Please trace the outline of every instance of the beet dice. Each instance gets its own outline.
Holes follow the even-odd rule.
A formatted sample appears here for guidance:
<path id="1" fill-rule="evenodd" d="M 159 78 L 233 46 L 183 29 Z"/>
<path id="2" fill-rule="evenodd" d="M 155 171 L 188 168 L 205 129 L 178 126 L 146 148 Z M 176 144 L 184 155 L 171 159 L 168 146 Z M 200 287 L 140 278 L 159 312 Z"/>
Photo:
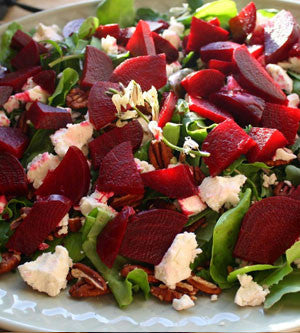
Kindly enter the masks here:
<path id="1" fill-rule="evenodd" d="M 110 24 L 106 25 L 100 25 L 97 29 L 94 35 L 96 37 L 100 39 L 102 38 L 106 38 L 109 35 L 117 39 L 117 41 L 120 37 L 121 32 L 119 24 Z"/>
<path id="2" fill-rule="evenodd" d="M 9 86 L 0 86 L 0 107 L 2 107 L 7 101 L 12 94 L 13 90 L 13 88 Z"/>
<path id="3" fill-rule="evenodd" d="M 40 196 L 44 196 L 52 194 L 59 194 L 63 195 L 67 197 L 71 200 L 73 204 L 77 204 L 82 197 L 86 195 L 89 189 L 90 183 L 90 171 L 88 163 L 86 158 L 83 154 L 81 150 L 74 146 L 71 146 L 57 168 L 52 171 L 48 173 L 42 185 L 37 190 L 36 194 Z"/>
<path id="4" fill-rule="evenodd" d="M 97 238 L 97 252 L 99 256 L 102 261 L 107 267 L 112 268 L 115 260 L 119 252 L 126 230 L 128 221 L 130 217 L 135 214 L 134 208 L 128 207 L 124 207 L 123 209 L 113 220 L 109 221 Z"/>
<path id="5" fill-rule="evenodd" d="M 41 88 L 49 93 L 49 95 L 52 95 L 53 94 L 55 90 L 56 72 L 53 70 L 46 70 L 41 72 L 40 72 L 33 76 L 32 80 L 34 80 L 32 81 L 41 87 Z"/>
<path id="6" fill-rule="evenodd" d="M 187 49 L 188 52 L 192 51 L 199 52 L 201 47 L 210 43 L 219 41 L 223 41 L 228 40 L 229 32 L 220 27 L 216 26 L 205 21 L 197 18 L 194 16 L 192 20 L 191 26 L 191 30 L 188 38 Z"/>
<path id="7" fill-rule="evenodd" d="M 211 59 L 208 63 L 208 68 L 210 69 L 214 69 L 219 71 L 225 75 L 227 75 L 233 73 L 235 70 L 235 64 L 231 62 L 219 60 Z"/>
<path id="8" fill-rule="evenodd" d="M 86 50 L 84 66 L 80 85 L 85 88 L 91 88 L 96 82 L 101 81 L 109 81 L 110 78 L 113 71 L 113 66 L 112 61 L 109 56 L 105 53 L 92 46 L 86 46 Z"/>
<path id="9" fill-rule="evenodd" d="M 152 32 L 151 35 L 153 39 L 155 45 L 156 53 L 159 54 L 164 53 L 166 56 L 166 60 L 168 64 L 170 64 L 178 60 L 179 56 L 179 53 L 177 49 L 167 40 L 161 36 L 157 33 L 156 32 Z"/>
<path id="10" fill-rule="evenodd" d="M 206 62 L 207 62 L 212 59 L 231 62 L 234 49 L 235 49 L 241 45 L 238 44 L 233 42 L 227 41 L 223 41 L 219 42 L 216 42 L 208 44 L 200 48 L 200 55 L 202 60 Z"/>
<path id="11" fill-rule="evenodd" d="M 131 217 L 128 223 L 126 232 L 120 250 L 120 254 L 131 259 L 140 261 L 155 265 L 159 264 L 178 233 L 180 233 L 187 222 L 187 218 L 182 214 L 175 211 L 160 209 L 153 209 L 155 210 L 143 211 Z"/>
<path id="12" fill-rule="evenodd" d="M 114 147 L 126 141 L 130 141 L 134 151 L 138 149 L 142 143 L 143 135 L 143 131 L 142 127 L 138 121 L 136 120 L 130 122 L 121 128 L 117 127 L 99 136 L 95 139 L 89 143 L 89 148 L 91 156 L 93 166 L 96 170 L 99 168 L 102 160 Z"/>
<path id="13" fill-rule="evenodd" d="M 252 205 L 246 214 L 243 220 L 238 240 L 234 252 L 234 256 L 250 262 L 265 264 L 273 264 L 287 249 L 291 247 L 300 235 L 300 208 L 299 201 L 287 197 L 277 196 L 264 199 Z"/>
<path id="14" fill-rule="evenodd" d="M 152 56 L 153 55 L 145 56 L 141 56 L 126 60 L 117 67 L 114 71 L 111 78 L 111 82 L 120 82 L 127 87 L 131 80 L 134 80 L 141 85 L 142 90 L 149 90 L 153 86 L 157 89 L 161 88 L 167 83 L 166 64 L 166 56 L 163 54 Z"/>
<path id="15" fill-rule="evenodd" d="M 50 195 L 37 201 L 31 209 L 26 217 L 16 230 L 9 240 L 6 246 L 9 250 L 20 252 L 26 255 L 30 255 L 36 251 L 41 243 L 48 237 L 50 233 L 54 232 L 60 222 L 69 211 L 72 204 L 69 199 L 61 195 Z"/>
<path id="16" fill-rule="evenodd" d="M 184 88 L 189 95 L 197 97 L 207 97 L 211 94 L 217 91 L 224 85 L 225 77 L 220 71 L 213 69 L 205 69 L 191 74 L 184 78 L 181 83 Z"/>
<path id="17" fill-rule="evenodd" d="M 2 152 L 0 154 L 0 194 L 7 195 L 25 195 L 28 191 L 28 186 L 26 173 L 17 158 L 8 153 Z"/>
<path id="18" fill-rule="evenodd" d="M 0 152 L 6 152 L 10 153 L 18 158 L 22 157 L 24 152 L 28 145 L 29 141 L 27 136 L 21 130 L 17 128 L 5 127 L 0 127 Z"/>
<path id="19" fill-rule="evenodd" d="M 205 162 L 209 169 L 210 175 L 213 177 L 218 175 L 230 165 L 243 154 L 246 154 L 252 147 L 256 145 L 255 141 L 240 127 L 232 120 L 228 119 L 220 124 L 209 133 L 202 146 L 202 150 L 209 152 L 211 156 L 203 158 Z"/>
<path id="20" fill-rule="evenodd" d="M 109 192 L 113 192 L 120 195 L 133 194 L 144 194 L 144 186 L 140 174 L 137 169 L 132 151 L 132 146 L 130 141 L 126 141 L 113 148 L 102 160 L 99 171 L 99 177 L 97 181 L 97 187 L 100 191 Z"/>
<path id="21" fill-rule="evenodd" d="M 241 46 L 233 51 L 233 59 L 236 64 L 238 72 L 236 78 L 239 83 L 242 87 L 246 89 L 250 92 L 263 98 L 268 101 L 278 103 L 284 103 L 286 99 L 286 95 L 284 93 L 258 61 L 250 54 L 246 46 Z"/>
<path id="22" fill-rule="evenodd" d="M 178 99 L 178 98 L 174 92 L 170 92 L 165 99 L 159 115 L 158 126 L 162 128 L 166 125 L 166 123 L 170 122 L 172 118 Z"/>
<path id="23" fill-rule="evenodd" d="M 146 21 L 149 25 L 150 29 L 152 32 L 156 32 L 158 33 L 162 30 L 168 29 L 170 25 L 169 24 L 167 21 L 161 19 L 157 21 Z"/>
<path id="24" fill-rule="evenodd" d="M 171 198 L 184 198 L 192 196 L 198 193 L 197 189 L 194 182 L 190 169 L 187 165 L 181 165 L 166 169 L 162 169 L 149 172 L 142 174 L 142 178 L 145 185 Z"/>
<path id="25" fill-rule="evenodd" d="M 17 30 L 12 38 L 11 43 L 11 47 L 17 50 L 21 50 L 22 49 L 29 44 L 33 40 L 31 36 L 24 32 L 20 30 Z M 40 54 L 47 53 L 48 51 L 48 50 L 44 45 L 40 44 L 38 44 Z"/>
<path id="26" fill-rule="evenodd" d="M 31 121 L 36 129 L 59 129 L 65 127 L 68 123 L 72 123 L 71 114 L 68 109 L 62 108 L 58 108 L 47 105 L 36 101 L 34 102 L 26 113 L 27 119 Z"/>
<path id="27" fill-rule="evenodd" d="M 40 60 L 39 49 L 38 44 L 33 40 L 28 44 L 13 58 L 12 57 L 11 63 L 14 68 L 19 69 L 29 68 L 40 64 Z"/>

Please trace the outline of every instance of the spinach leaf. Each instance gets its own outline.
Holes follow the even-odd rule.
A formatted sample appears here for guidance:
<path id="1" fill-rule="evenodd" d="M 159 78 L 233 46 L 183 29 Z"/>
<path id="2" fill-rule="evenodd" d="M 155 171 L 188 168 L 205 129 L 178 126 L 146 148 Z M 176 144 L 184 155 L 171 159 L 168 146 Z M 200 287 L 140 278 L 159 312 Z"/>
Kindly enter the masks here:
<path id="1" fill-rule="evenodd" d="M 193 12 L 195 11 L 203 5 L 203 0 L 189 0 L 187 1 L 190 8 Z"/>
<path id="2" fill-rule="evenodd" d="M 11 40 L 16 31 L 20 29 L 21 31 L 22 27 L 19 23 L 15 22 L 14 22 L 12 23 L 11 23 L 3 34 L 1 38 L 0 53 L 0 63 L 5 64 L 12 53 L 12 49 L 10 47 Z"/>
<path id="3" fill-rule="evenodd" d="M 164 20 L 168 19 L 167 15 L 163 15 L 157 12 L 150 8 L 139 8 L 136 12 L 136 18 L 135 16 L 136 21 L 142 20 L 149 21 L 156 21 L 161 19 L 165 19 Z"/>
<path id="4" fill-rule="evenodd" d="M 85 255 L 82 249 L 82 233 L 78 232 L 74 233 L 71 233 L 66 236 L 63 241 L 64 245 L 68 251 L 70 256 L 73 261 L 74 262 L 78 262 L 82 260 L 85 256 Z"/>
<path id="5" fill-rule="evenodd" d="M 21 198 L 15 198 L 10 200 L 7 204 L 3 213 L 1 214 L 0 215 L 0 221 L 4 219 L 3 218 L 4 215 L 8 215 L 9 219 L 12 220 L 13 220 L 19 217 L 20 215 L 20 209 L 23 207 L 30 207 L 32 206 L 32 202 L 28 200 L 28 199 L 24 197 L 19 197 Z"/>
<path id="6" fill-rule="evenodd" d="M 300 185 L 300 169 L 293 165 L 288 165 L 285 169 L 286 176 L 286 180 L 287 180 L 291 181 L 294 186 L 296 186 Z"/>
<path id="7" fill-rule="evenodd" d="M 211 210 L 209 209 L 207 209 L 203 211 L 198 214 L 193 216 L 189 218 L 187 224 L 184 226 L 186 227 L 190 226 L 196 222 L 200 219 L 207 216 L 210 212 Z"/>
<path id="8" fill-rule="evenodd" d="M 257 271 L 264 271 L 266 270 L 277 269 L 275 268 L 279 266 L 276 266 L 265 264 L 258 264 L 256 265 L 246 266 L 235 270 L 230 273 L 227 278 L 228 282 L 231 283 L 237 280 L 237 276 Z"/>
<path id="9" fill-rule="evenodd" d="M 164 126 L 163 130 L 163 134 L 166 139 L 174 145 L 177 145 L 180 137 L 181 125 L 182 124 L 177 124 L 169 122 Z"/>
<path id="10" fill-rule="evenodd" d="M 217 212 L 210 210 L 209 211 L 205 217 L 206 219 L 206 227 L 200 227 L 196 233 L 196 238 L 198 243 L 200 247 L 205 243 L 209 242 L 212 239 L 214 231 L 215 226 L 219 217 L 219 215 Z"/>
<path id="11" fill-rule="evenodd" d="M 81 39 L 90 38 L 96 31 L 99 25 L 99 20 L 97 17 L 93 17 L 91 16 L 87 18 L 81 25 L 78 32 L 78 38 Z"/>
<path id="12" fill-rule="evenodd" d="M 149 161 L 148 150 L 149 152 L 149 147 L 151 143 L 151 141 L 149 141 L 145 143 L 135 152 L 134 157 L 140 159 L 142 161 Z"/>
<path id="13" fill-rule="evenodd" d="M 300 137 L 299 137 L 291 148 L 293 152 L 294 153 L 298 151 L 299 149 L 300 151 Z"/>
<path id="14" fill-rule="evenodd" d="M 237 168 L 241 166 L 244 161 L 246 161 L 246 158 L 243 154 L 242 156 L 233 162 L 228 168 L 223 171 L 223 173 L 225 176 L 229 176 L 233 174 Z"/>
<path id="15" fill-rule="evenodd" d="M 127 281 L 133 284 L 133 288 L 136 286 L 143 291 L 146 300 L 147 298 L 148 300 L 150 293 L 150 288 L 148 280 L 148 275 L 144 270 L 140 269 L 136 269 L 132 271 L 127 275 L 126 280 Z"/>
<path id="16" fill-rule="evenodd" d="M 271 18 L 276 15 L 279 11 L 276 9 L 260 9 L 256 11 L 258 12 L 256 13 L 258 13 L 265 17 L 270 18 Z"/>

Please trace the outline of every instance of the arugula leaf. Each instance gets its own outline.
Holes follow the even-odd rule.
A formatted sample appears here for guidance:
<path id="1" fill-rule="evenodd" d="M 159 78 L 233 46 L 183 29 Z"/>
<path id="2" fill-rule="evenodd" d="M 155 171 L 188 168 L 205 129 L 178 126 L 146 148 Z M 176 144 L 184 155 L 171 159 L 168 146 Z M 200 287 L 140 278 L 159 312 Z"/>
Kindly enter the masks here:
<path id="1" fill-rule="evenodd" d="M 177 124 L 169 122 L 164 126 L 163 131 L 163 136 L 170 142 L 174 145 L 177 145 L 180 137 L 181 125 L 182 124 Z"/>
<path id="2" fill-rule="evenodd" d="M 189 6 L 192 11 L 195 11 L 203 5 L 203 0 L 189 0 L 187 1 Z"/>
<path id="3" fill-rule="evenodd" d="M 0 215 L 0 220 L 4 219 L 1 217 L 6 214 L 8 214 L 9 219 L 13 220 L 19 217 L 20 215 L 20 209 L 23 207 L 30 207 L 33 205 L 31 201 L 24 197 L 19 197 L 21 198 L 15 198 L 10 200 L 5 208 L 4 212 Z"/>
<path id="4" fill-rule="evenodd" d="M 256 13 L 258 13 L 265 17 L 270 18 L 271 18 L 276 15 L 279 11 L 276 9 L 260 9 L 256 11 L 258 12 Z"/>
<path id="5" fill-rule="evenodd" d="M 229 176 L 233 174 L 237 168 L 241 166 L 244 161 L 246 161 L 246 158 L 243 154 L 242 156 L 233 162 L 228 168 L 223 171 L 223 173 L 225 176 Z"/>
<path id="6" fill-rule="evenodd" d="M 98 38 L 94 36 L 91 38 L 90 45 L 100 50 L 102 50 L 102 46 L 101 39 Z"/>
<path id="7" fill-rule="evenodd" d="M 0 221 L 0 247 L 1 249 L 5 245 L 9 238 L 12 233 L 11 229 L 10 228 L 10 224 L 8 222 L 1 220 Z"/>
<path id="8" fill-rule="evenodd" d="M 168 19 L 167 15 L 163 15 L 158 12 L 157 12 L 150 8 L 140 8 L 136 11 L 136 15 L 135 19 L 138 23 L 139 20 L 152 21 L 156 21 L 162 19 L 166 20 L 167 19 Z"/>
<path id="9" fill-rule="evenodd" d="M 130 53 L 129 51 L 127 52 L 115 55 L 113 54 L 109 54 L 109 56 L 111 59 L 113 63 L 113 66 L 116 67 L 120 64 L 126 60 L 130 57 Z"/>
<path id="10" fill-rule="evenodd" d="M 294 186 L 296 186 L 300 185 L 300 169 L 293 165 L 288 165 L 285 169 L 286 176 L 286 180 L 287 180 L 291 181 Z"/>
<path id="11" fill-rule="evenodd" d="M 291 148 L 293 152 L 294 153 L 298 151 L 299 149 L 300 151 L 300 137 L 299 137 Z"/>
<path id="12" fill-rule="evenodd" d="M 150 288 L 148 280 L 148 275 L 144 270 L 140 269 L 136 269 L 132 271 L 127 275 L 126 280 L 127 281 L 133 284 L 133 288 L 136 286 L 143 291 L 146 300 L 147 298 L 148 300 L 150 293 Z"/>
<path id="13" fill-rule="evenodd" d="M 63 52 L 61 47 L 57 42 L 50 40 L 44 40 L 43 43 L 51 44 L 60 56 L 63 56 Z"/>
<path id="14" fill-rule="evenodd" d="M 275 269 L 279 266 L 275 266 L 266 264 L 258 264 L 256 265 L 246 266 L 235 270 L 230 273 L 227 278 L 228 282 L 231 283 L 237 280 L 237 276 L 240 275 L 246 274 L 252 272 L 259 271 L 263 271 L 268 270 Z"/>
<path id="15" fill-rule="evenodd" d="M 71 233 L 66 236 L 63 241 L 64 245 L 68 251 L 70 256 L 73 261 L 74 262 L 78 262 L 82 260 L 85 256 L 85 255 L 82 249 L 82 233 L 78 232 L 74 233 Z"/>
<path id="16" fill-rule="evenodd" d="M 215 226 L 219 217 L 219 215 L 217 212 L 210 210 L 209 210 L 205 217 L 207 226 L 205 227 L 200 227 L 198 231 L 196 231 L 196 236 L 197 242 L 200 246 L 200 247 L 205 243 L 209 242 L 212 239 L 214 231 Z"/>
<path id="17" fill-rule="evenodd" d="M 15 22 L 12 22 L 8 27 L 4 33 L 3 33 L 1 38 L 0 53 L 0 63 L 5 64 L 12 53 L 12 49 L 10 48 L 10 44 L 13 36 L 17 30 L 22 29 L 22 27 L 19 23 Z"/>
<path id="18" fill-rule="evenodd" d="M 78 38 L 81 39 L 90 38 L 96 31 L 99 25 L 99 20 L 97 17 L 93 17 L 91 16 L 87 18 L 81 25 L 78 32 Z"/>
<path id="19" fill-rule="evenodd" d="M 135 16 L 134 0 L 100 0 L 97 9 L 97 16 L 101 24 L 119 23 L 121 27 L 125 27 L 133 25 Z"/>
<path id="20" fill-rule="evenodd" d="M 145 143 L 135 152 L 134 157 L 140 159 L 142 161 L 149 161 L 149 158 L 148 153 L 149 147 L 151 143 L 151 140 Z"/>

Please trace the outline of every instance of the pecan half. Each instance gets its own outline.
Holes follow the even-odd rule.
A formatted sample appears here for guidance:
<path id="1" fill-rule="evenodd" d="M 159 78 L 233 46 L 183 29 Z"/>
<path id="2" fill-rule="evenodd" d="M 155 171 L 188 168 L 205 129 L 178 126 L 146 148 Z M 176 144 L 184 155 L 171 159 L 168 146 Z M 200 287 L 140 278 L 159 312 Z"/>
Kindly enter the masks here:
<path id="1" fill-rule="evenodd" d="M 176 284 L 176 291 L 180 292 L 181 293 L 186 294 L 190 296 L 195 296 L 197 294 L 198 290 L 192 285 L 186 282 L 180 282 Z"/>
<path id="2" fill-rule="evenodd" d="M 273 160 L 265 162 L 267 166 L 268 165 L 270 167 L 285 165 L 289 164 L 291 162 L 289 161 L 280 160 L 272 161 Z"/>
<path id="3" fill-rule="evenodd" d="M 172 151 L 173 150 L 169 147 L 163 142 L 156 141 L 152 141 L 149 147 L 148 153 L 150 162 L 155 168 L 156 169 L 163 169 L 168 167 L 173 156 Z"/>
<path id="4" fill-rule="evenodd" d="M 111 199 L 110 205 L 115 209 L 119 209 L 125 207 L 123 206 L 128 206 L 135 207 L 139 206 L 142 202 L 144 195 L 142 194 L 128 194 L 121 197 L 115 197 Z"/>
<path id="5" fill-rule="evenodd" d="M 73 232 L 77 232 L 81 229 L 82 225 L 82 218 L 80 217 L 76 217 L 74 218 L 70 218 L 68 221 L 68 225 L 69 231 Z"/>
<path id="6" fill-rule="evenodd" d="M 89 92 L 87 91 L 85 91 L 79 88 L 73 88 L 66 97 L 66 102 L 67 106 L 75 110 L 81 109 L 83 108 L 87 108 L 88 104 L 88 100 Z"/>
<path id="7" fill-rule="evenodd" d="M 29 207 L 22 207 L 20 210 L 21 214 L 20 217 L 11 222 L 10 227 L 11 230 L 15 230 L 22 222 L 27 216 L 29 212 L 32 209 Z"/>
<path id="8" fill-rule="evenodd" d="M 2 260 L 0 264 L 0 274 L 3 274 L 9 272 L 13 270 L 19 265 L 21 258 L 22 257 L 18 254 L 8 252 L 4 252 L 6 253 L 1 254 L 2 258 Z"/>
<path id="9" fill-rule="evenodd" d="M 197 289 L 207 294 L 220 294 L 222 291 L 218 286 L 201 278 L 202 277 L 195 276 L 191 276 L 191 277 L 187 279 L 187 282 L 194 286 Z"/>
<path id="10" fill-rule="evenodd" d="M 128 265 L 130 264 L 126 265 L 122 268 L 121 272 L 120 272 L 122 276 L 126 278 L 128 274 L 132 271 L 136 269 L 141 269 L 145 271 L 148 275 L 148 282 L 151 283 L 159 283 L 159 281 L 155 278 L 154 273 L 155 272 L 151 269 L 140 265 Z"/>
<path id="11" fill-rule="evenodd" d="M 168 302 L 172 302 L 174 298 L 178 299 L 182 297 L 183 295 L 183 293 L 181 293 L 175 290 L 170 289 L 166 286 L 161 284 L 158 287 L 152 286 L 150 290 L 151 294 L 156 297 L 161 301 Z"/>
<path id="12" fill-rule="evenodd" d="M 274 196 L 288 196 L 292 194 L 296 189 L 294 186 L 290 186 L 284 182 L 279 182 L 275 187 L 273 191 Z"/>

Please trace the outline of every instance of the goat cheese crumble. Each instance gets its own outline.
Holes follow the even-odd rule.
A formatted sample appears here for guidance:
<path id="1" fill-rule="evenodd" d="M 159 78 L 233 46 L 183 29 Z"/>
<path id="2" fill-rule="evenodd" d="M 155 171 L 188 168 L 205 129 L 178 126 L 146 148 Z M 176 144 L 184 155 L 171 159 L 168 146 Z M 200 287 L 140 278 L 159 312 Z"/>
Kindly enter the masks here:
<path id="1" fill-rule="evenodd" d="M 199 195 L 195 195 L 190 197 L 182 199 L 178 199 L 178 202 L 181 209 L 183 213 L 184 214 L 189 217 L 196 215 L 203 211 L 207 208 L 206 204 L 202 201 Z"/>
<path id="2" fill-rule="evenodd" d="M 293 89 L 293 80 L 292 80 L 284 69 L 278 65 L 274 64 L 268 64 L 266 67 L 267 72 L 268 72 L 273 79 L 279 86 L 282 90 L 284 90 L 289 94 L 291 94 Z"/>
<path id="3" fill-rule="evenodd" d="M 145 173 L 150 172 L 155 170 L 154 166 L 146 161 L 142 161 L 137 158 L 134 158 L 135 163 L 139 172 L 141 173 Z"/>
<path id="4" fill-rule="evenodd" d="M 265 174 L 263 176 L 263 187 L 268 188 L 271 186 L 269 185 L 275 185 L 277 182 L 277 177 L 275 173 L 273 173 L 269 176 Z"/>
<path id="5" fill-rule="evenodd" d="M 294 93 L 287 96 L 288 103 L 288 107 L 294 108 L 298 108 L 298 107 L 300 103 L 300 99 L 298 94 Z"/>
<path id="6" fill-rule="evenodd" d="M 191 298 L 187 295 L 183 295 L 180 299 L 173 299 L 172 304 L 173 308 L 178 311 L 180 311 L 188 309 L 194 306 L 195 306 L 195 304 Z"/>
<path id="7" fill-rule="evenodd" d="M 101 47 L 104 52 L 108 54 L 117 55 L 118 53 L 118 49 L 117 40 L 115 37 L 108 35 L 104 38 L 101 38 Z"/>
<path id="8" fill-rule="evenodd" d="M 36 27 L 36 31 L 33 36 L 33 38 L 36 42 L 40 42 L 46 40 L 58 41 L 62 41 L 63 40 L 63 36 L 60 33 L 60 28 L 56 25 L 54 24 L 50 26 L 47 26 L 42 23 L 39 23 Z"/>
<path id="9" fill-rule="evenodd" d="M 10 121 L 9 119 L 6 115 L 4 111 L 0 111 L 0 127 L 9 127 L 10 125 Z"/>
<path id="10" fill-rule="evenodd" d="M 288 161 L 288 162 L 292 160 L 297 158 L 297 157 L 290 149 L 286 148 L 278 148 L 276 151 L 274 158 L 273 156 L 273 161 L 281 160 L 284 161 Z"/>
<path id="11" fill-rule="evenodd" d="M 62 220 L 60 222 L 57 227 L 59 228 L 58 233 L 58 235 L 66 235 L 68 232 L 69 216 L 69 214 L 66 214 Z"/>
<path id="12" fill-rule="evenodd" d="M 107 200 L 115 194 L 113 192 L 107 193 L 100 192 L 96 190 L 94 193 L 89 196 L 85 197 L 82 198 L 79 204 L 81 213 L 86 216 L 94 209 L 97 208 L 105 209 L 111 216 L 112 218 L 116 216 L 116 211 L 111 207 L 107 205 Z"/>

